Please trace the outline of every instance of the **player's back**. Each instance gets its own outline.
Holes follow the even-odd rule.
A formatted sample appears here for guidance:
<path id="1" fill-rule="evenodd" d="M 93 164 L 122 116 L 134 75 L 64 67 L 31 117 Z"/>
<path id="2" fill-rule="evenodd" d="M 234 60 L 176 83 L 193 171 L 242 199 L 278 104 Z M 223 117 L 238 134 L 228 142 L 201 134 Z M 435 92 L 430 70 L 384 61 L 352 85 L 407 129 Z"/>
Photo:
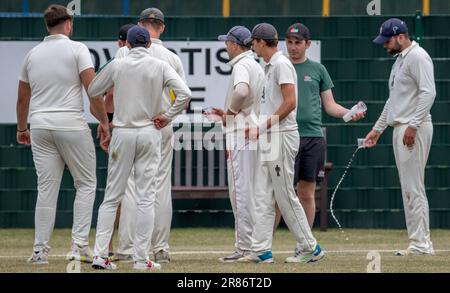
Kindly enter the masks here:
<path id="1" fill-rule="evenodd" d="M 63 35 L 53 35 L 45 38 L 43 42 L 31 50 L 26 58 L 24 66 L 26 69 L 27 78 L 31 88 L 30 112 L 33 113 L 37 111 L 41 112 L 58 110 L 61 111 L 83 111 L 82 86 L 79 74 L 84 70 L 92 66 L 91 60 L 83 62 L 85 64 L 80 64 L 81 53 L 89 52 L 87 48 L 84 44 L 72 41 L 67 37 Z"/>
<path id="2" fill-rule="evenodd" d="M 162 93 L 165 86 L 165 72 L 169 66 L 164 62 L 153 57 L 149 53 L 145 48 L 136 48 L 131 50 L 127 56 L 121 59 L 114 60 L 115 64 L 114 75 L 114 105 L 115 109 L 114 124 L 118 127 L 140 127 L 151 124 L 149 117 L 153 117 L 162 112 Z"/>

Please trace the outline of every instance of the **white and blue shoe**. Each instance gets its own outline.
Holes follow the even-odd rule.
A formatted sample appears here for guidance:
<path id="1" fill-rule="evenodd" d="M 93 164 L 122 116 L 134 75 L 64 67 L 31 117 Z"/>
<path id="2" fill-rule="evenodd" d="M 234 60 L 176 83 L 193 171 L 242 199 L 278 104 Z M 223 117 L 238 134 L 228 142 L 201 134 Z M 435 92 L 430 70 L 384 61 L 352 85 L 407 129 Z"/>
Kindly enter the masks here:
<path id="1" fill-rule="evenodd" d="M 301 252 L 296 250 L 296 251 L 295 255 L 290 257 L 286 258 L 285 263 L 303 263 L 303 264 L 315 262 L 319 261 L 324 258 L 325 255 L 321 248 L 319 244 L 317 244 L 314 250 L 314 251 L 306 253 L 301 253 Z"/>
<path id="2" fill-rule="evenodd" d="M 273 258 L 272 251 L 266 251 L 266 252 L 259 254 L 252 253 L 242 257 L 237 260 L 237 262 L 242 263 L 272 263 L 274 262 Z"/>

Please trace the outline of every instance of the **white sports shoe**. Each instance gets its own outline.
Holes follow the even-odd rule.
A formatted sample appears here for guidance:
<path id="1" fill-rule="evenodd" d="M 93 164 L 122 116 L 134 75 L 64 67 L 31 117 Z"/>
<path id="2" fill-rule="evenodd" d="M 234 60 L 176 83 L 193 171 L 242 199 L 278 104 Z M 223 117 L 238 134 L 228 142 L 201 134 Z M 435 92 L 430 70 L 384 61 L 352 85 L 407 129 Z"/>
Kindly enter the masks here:
<path id="1" fill-rule="evenodd" d="M 154 253 L 154 258 L 155 262 L 160 263 L 169 263 L 170 261 L 170 259 L 168 251 L 160 250 L 156 253 Z"/>
<path id="2" fill-rule="evenodd" d="M 400 256 L 417 255 L 434 255 L 435 253 L 433 249 L 430 251 L 422 251 L 408 247 L 406 250 L 396 250 L 394 253 L 395 256 Z"/>
<path id="3" fill-rule="evenodd" d="M 314 250 L 314 251 L 307 253 L 303 253 L 296 249 L 295 254 L 294 256 L 288 257 L 286 258 L 285 263 L 302 263 L 304 264 L 311 263 L 319 261 L 324 258 L 325 255 L 321 248 L 319 244 L 317 244 Z"/>
<path id="4" fill-rule="evenodd" d="M 31 256 L 28 260 L 30 263 L 38 265 L 48 264 L 48 256 L 50 249 L 51 248 L 47 246 L 38 251 L 34 251 Z"/>
<path id="5" fill-rule="evenodd" d="M 129 254 L 126 254 L 114 253 L 114 255 L 110 257 L 111 262 L 112 261 L 116 261 L 116 262 L 120 261 L 125 262 L 132 262 L 133 260 L 133 255 Z"/>
<path id="6" fill-rule="evenodd" d="M 117 269 L 117 266 L 108 259 L 110 258 L 103 258 L 99 256 L 95 256 L 92 263 L 92 267 L 95 269 L 115 270 Z"/>
<path id="7" fill-rule="evenodd" d="M 135 262 L 133 268 L 133 269 L 140 270 L 159 270 L 161 269 L 161 265 L 155 262 L 153 262 L 150 260 L 147 262 Z"/>
<path id="8" fill-rule="evenodd" d="M 92 253 L 89 247 L 90 246 L 80 246 L 77 244 L 73 243 L 71 252 L 66 256 L 66 259 L 70 261 L 74 260 L 82 262 L 89 263 L 93 262 L 93 258 Z"/>
<path id="9" fill-rule="evenodd" d="M 230 263 L 237 262 L 239 259 L 244 257 L 245 256 L 250 254 L 250 252 L 245 252 L 236 250 L 236 251 L 229 255 L 224 257 L 219 258 L 219 262 L 226 263 Z"/>
<path id="10" fill-rule="evenodd" d="M 236 262 L 241 263 L 270 263 L 268 264 L 274 263 L 272 252 L 273 251 L 268 251 L 258 254 L 254 253 L 250 253 L 236 260 Z"/>

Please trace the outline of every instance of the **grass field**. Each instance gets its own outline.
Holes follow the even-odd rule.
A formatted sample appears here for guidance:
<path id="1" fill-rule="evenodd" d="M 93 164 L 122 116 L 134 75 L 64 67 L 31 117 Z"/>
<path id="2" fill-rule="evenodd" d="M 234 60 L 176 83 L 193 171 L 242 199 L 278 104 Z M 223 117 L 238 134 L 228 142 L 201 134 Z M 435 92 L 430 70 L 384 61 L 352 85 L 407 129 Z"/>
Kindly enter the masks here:
<path id="1" fill-rule="evenodd" d="M 375 250 L 381 254 L 381 272 L 391 273 L 398 272 L 450 272 L 450 230 L 433 230 L 431 235 L 436 251 L 435 256 L 417 256 L 399 257 L 393 256 L 393 251 L 397 249 L 403 249 L 407 247 L 407 236 L 405 230 L 362 230 L 350 229 L 346 230 L 348 240 L 337 230 L 330 230 L 326 232 L 314 231 L 315 235 L 323 248 L 327 252 L 326 257 L 322 262 L 304 265 L 294 264 L 285 264 L 284 259 L 293 253 L 295 242 L 288 230 L 282 229 L 278 230 L 275 236 L 273 246 L 275 264 L 222 264 L 216 260 L 221 256 L 233 251 L 233 229 L 182 228 L 173 230 L 171 236 L 171 263 L 163 266 L 161 272 L 174 273 L 284 273 L 311 272 L 342 273 L 346 272 L 365 273 L 369 262 L 366 258 L 369 251 Z M 34 231 L 30 229 L 0 229 L 0 272 L 56 272 L 65 273 L 68 262 L 64 258 L 70 246 L 70 230 L 64 229 L 55 230 L 51 241 L 50 264 L 42 266 L 30 265 L 26 261 L 30 254 L 34 236 Z M 118 262 L 118 272 L 134 272 L 131 263 L 124 263 Z M 81 264 L 81 272 L 85 273 L 96 272 L 87 264 Z M 95 231 L 91 231 L 91 248 L 94 243 Z"/>

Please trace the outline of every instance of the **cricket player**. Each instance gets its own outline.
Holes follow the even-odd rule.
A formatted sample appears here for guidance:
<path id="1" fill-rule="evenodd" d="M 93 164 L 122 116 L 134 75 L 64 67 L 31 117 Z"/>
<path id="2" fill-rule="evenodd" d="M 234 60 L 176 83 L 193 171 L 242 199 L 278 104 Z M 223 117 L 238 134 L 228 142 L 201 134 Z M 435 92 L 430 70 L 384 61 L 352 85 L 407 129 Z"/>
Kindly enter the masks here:
<path id="1" fill-rule="evenodd" d="M 399 250 L 394 253 L 399 256 L 423 254 L 429 255 L 434 254 L 433 245 L 430 238 L 429 217 L 429 209 L 424 182 L 425 169 L 431 146 L 433 133 L 433 126 L 430 111 L 435 99 L 436 93 L 432 60 L 426 51 L 416 42 L 409 40 L 407 24 L 398 18 L 391 18 L 382 24 L 379 35 L 372 41 L 377 44 L 382 44 L 389 54 L 396 57 L 389 79 L 389 97 L 379 118 L 373 128 L 366 136 L 365 143 L 367 147 L 374 147 L 383 132 L 388 126 L 393 127 L 393 149 L 400 180 L 408 235 L 410 244 L 406 250 Z"/>
<path id="2" fill-rule="evenodd" d="M 315 198 L 316 182 L 320 182 L 324 179 L 325 173 L 325 158 L 326 142 L 321 129 L 322 123 L 322 107 L 328 115 L 337 118 L 341 118 L 350 110 L 335 102 L 332 91 L 333 83 L 326 68 L 321 64 L 307 58 L 306 53 L 311 44 L 310 30 L 301 22 L 290 25 L 286 32 L 286 45 L 290 60 L 295 68 L 297 75 L 298 89 L 297 112 L 296 118 L 300 137 L 300 144 L 298 153 L 295 160 L 294 185 L 297 189 L 297 194 L 304 209 L 310 226 L 313 225 L 316 212 Z M 352 117 L 353 121 L 357 121 L 363 118 L 365 113 L 357 113 Z M 281 216 L 279 209 L 277 210 L 275 227 L 279 223 Z"/>
<path id="3" fill-rule="evenodd" d="M 190 90 L 178 74 L 167 63 L 152 57 L 147 49 L 151 43 L 149 31 L 141 27 L 135 26 L 128 31 L 127 44 L 131 50 L 126 57 L 113 60 L 99 72 L 89 88 L 88 92 L 91 97 L 101 95 L 107 90 L 114 87 L 114 104 L 115 114 L 113 120 L 114 129 L 109 150 L 108 177 L 104 200 L 99 210 L 94 258 L 92 266 L 98 269 L 116 269 L 115 264 L 111 263 L 108 257 L 108 244 L 110 240 L 117 208 L 124 195 L 128 179 L 134 165 L 135 171 L 136 211 L 135 216 L 135 230 L 133 249 L 134 269 L 143 270 L 159 269 L 161 265 L 148 259 L 148 254 L 154 222 L 155 210 L 156 179 L 161 157 L 161 133 L 160 129 L 164 127 L 181 112 L 189 101 L 191 94 Z M 163 91 L 166 86 L 172 87 L 177 96 L 173 104 L 168 110 L 164 112 L 162 96 Z"/>
<path id="4" fill-rule="evenodd" d="M 38 179 L 38 195 L 35 214 L 35 234 L 34 251 L 29 261 L 35 264 L 47 264 L 50 247 L 48 244 L 54 227 L 58 195 L 65 165 L 67 165 L 73 178 L 76 191 L 73 220 L 72 237 L 72 249 L 66 258 L 73 260 L 92 262 L 92 255 L 88 245 L 96 187 L 96 162 L 94 142 L 83 112 L 83 85 L 86 91 L 95 74 L 89 50 L 84 44 L 70 40 L 73 26 L 73 16 L 64 6 L 51 5 L 44 11 L 44 18 L 49 35 L 26 55 L 19 79 L 17 110 L 17 143 L 31 146 Z M 100 122 L 99 134 L 102 138 L 101 145 L 105 148 L 109 140 L 109 128 L 103 100 L 95 98 L 89 100 L 91 112 Z M 27 126 L 27 120 L 30 111 L 30 131 Z"/>
<path id="5" fill-rule="evenodd" d="M 296 121 L 297 93 L 297 78 L 295 70 L 291 62 L 277 49 L 278 39 L 277 31 L 271 24 L 262 23 L 255 26 L 252 31 L 253 42 L 252 46 L 257 55 L 265 60 L 265 81 L 263 93 L 261 99 L 260 126 L 248 136 L 259 138 L 258 156 L 255 168 L 255 201 L 256 205 L 255 224 L 252 235 L 252 254 L 240 258 L 238 262 L 273 262 L 272 251 L 273 226 L 275 218 L 275 200 L 279 206 L 284 219 L 289 229 L 294 235 L 301 249 L 301 253 L 292 257 L 287 258 L 286 262 L 308 263 L 317 261 L 323 258 L 324 254 L 312 233 L 305 214 L 293 187 L 294 163 L 300 141 Z"/>
<path id="6" fill-rule="evenodd" d="M 226 121 L 227 163 L 229 194 L 235 220 L 235 252 L 218 260 L 222 262 L 234 262 L 251 252 L 252 234 L 254 223 L 254 211 L 255 207 L 253 187 L 254 175 L 254 167 L 256 163 L 256 150 L 246 146 L 244 133 L 246 125 L 253 128 L 258 126 L 259 107 L 264 81 L 264 73 L 260 64 L 255 61 L 253 53 L 250 49 L 252 40 L 251 33 L 245 26 L 235 26 L 225 35 L 220 35 L 218 39 L 225 42 L 230 61 L 228 65 L 233 66 L 225 102 L 225 110 L 213 108 L 212 113 L 223 117 Z"/>
<path id="7" fill-rule="evenodd" d="M 157 181 L 155 225 L 152 237 L 152 248 L 155 261 L 161 263 L 170 263 L 169 250 L 169 241 L 172 216 L 171 177 L 172 169 L 173 147 L 172 143 L 173 135 L 172 123 L 170 123 L 160 131 L 162 135 L 161 152 L 161 161 L 158 170 Z M 181 61 L 177 55 L 165 48 L 160 38 L 165 29 L 164 15 L 158 8 L 147 8 L 141 12 L 138 25 L 147 29 L 150 34 L 152 45 L 149 49 L 151 56 L 166 62 L 178 73 L 181 78 L 185 81 L 185 75 Z M 128 260 L 133 250 L 133 237 L 134 217 L 136 206 L 135 190 L 133 176 L 130 176 L 125 196 L 122 203 L 122 213 L 119 226 L 119 247 L 114 257 L 115 260 Z M 173 92 L 170 88 L 166 88 L 161 97 L 163 104 L 163 109 L 168 110 L 173 102 L 175 96 Z M 128 47 L 123 47 L 117 53 L 115 58 L 121 58 L 129 53 Z"/>
<path id="8" fill-rule="evenodd" d="M 118 46 L 119 48 L 126 47 L 126 45 L 127 33 L 130 28 L 134 26 L 134 24 L 127 24 L 122 26 L 121 26 L 118 33 Z M 105 106 L 107 113 L 109 122 L 111 123 L 113 118 L 114 109 L 112 100 L 113 90 L 109 90 L 105 96 L 105 101 L 109 101 L 108 102 Z M 117 212 L 116 219 L 114 225 L 114 230 L 116 229 L 118 228 L 119 224 L 121 206 L 120 203 Z M 109 246 L 109 255 L 111 258 L 114 254 L 113 243 L 114 231 L 110 241 Z"/>

